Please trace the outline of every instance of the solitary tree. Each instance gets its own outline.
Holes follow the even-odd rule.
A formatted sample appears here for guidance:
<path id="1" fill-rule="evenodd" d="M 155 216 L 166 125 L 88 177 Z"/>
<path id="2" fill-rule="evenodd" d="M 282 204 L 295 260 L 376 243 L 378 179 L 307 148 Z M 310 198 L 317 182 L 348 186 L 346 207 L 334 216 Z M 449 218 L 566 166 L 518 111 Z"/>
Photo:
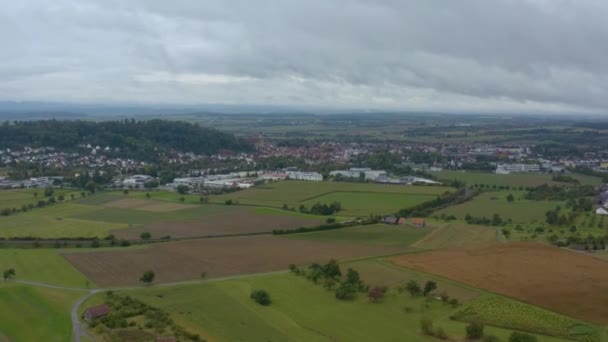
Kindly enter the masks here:
<path id="1" fill-rule="evenodd" d="M 415 296 L 420 295 L 421 291 L 422 291 L 420 285 L 414 280 L 410 280 L 406 285 L 406 289 L 410 294 L 411 296 Z"/>
<path id="2" fill-rule="evenodd" d="M 123 192 L 124 195 L 128 195 L 129 191 L 128 189 L 124 189 Z"/>
<path id="3" fill-rule="evenodd" d="M 271 304 L 271 300 L 269 294 L 264 290 L 255 290 L 251 292 L 250 297 L 252 299 L 257 303 L 264 306 L 267 306 Z"/>
<path id="4" fill-rule="evenodd" d="M 140 238 L 143 240 L 149 240 L 151 238 L 151 234 L 148 232 L 143 232 L 140 234 Z"/>
<path id="5" fill-rule="evenodd" d="M 368 297 L 370 301 L 376 303 L 383 299 L 388 289 L 386 286 L 375 286 L 368 291 Z"/>
<path id="6" fill-rule="evenodd" d="M 147 271 L 143 273 L 139 280 L 144 283 L 148 285 L 152 283 L 155 277 L 155 273 L 152 271 Z"/>
<path id="7" fill-rule="evenodd" d="M 44 191 L 44 195 L 45 197 L 49 197 L 53 195 L 54 194 L 54 190 L 52 186 L 48 186 L 50 187 L 46 187 Z"/>
<path id="8" fill-rule="evenodd" d="M 470 322 L 466 327 L 466 335 L 468 339 L 472 340 L 479 339 L 483 337 L 484 331 L 484 326 L 482 323 L 476 322 Z"/>
<path id="9" fill-rule="evenodd" d="M 182 184 L 183 185 L 178 185 L 176 189 L 179 194 L 186 194 L 191 189 L 187 186 Z"/>
<path id="10" fill-rule="evenodd" d="M 431 292 L 437 288 L 437 286 L 435 282 L 433 281 L 427 281 L 425 284 L 423 292 L 423 295 L 426 296 Z"/>
<path id="11" fill-rule="evenodd" d="M 507 197 L 507 201 L 509 202 L 513 202 L 514 200 L 514 198 L 513 194 L 510 193 Z"/>
<path id="12" fill-rule="evenodd" d="M 7 280 L 13 278 L 16 274 L 15 270 L 13 268 L 9 268 L 11 269 L 8 269 L 3 272 L 3 276 L 4 280 Z"/>
<path id="13" fill-rule="evenodd" d="M 146 193 L 146 195 L 145 195 L 148 200 L 151 196 L 150 193 Z"/>

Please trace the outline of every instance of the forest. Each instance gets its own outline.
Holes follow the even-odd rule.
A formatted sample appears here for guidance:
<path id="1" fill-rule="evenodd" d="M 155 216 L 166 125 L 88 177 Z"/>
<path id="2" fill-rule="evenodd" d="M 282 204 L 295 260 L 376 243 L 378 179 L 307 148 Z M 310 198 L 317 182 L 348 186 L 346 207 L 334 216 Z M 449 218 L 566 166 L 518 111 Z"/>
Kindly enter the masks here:
<path id="1" fill-rule="evenodd" d="M 79 145 L 87 145 L 105 147 L 110 147 L 109 154 L 116 157 L 135 158 L 141 160 L 156 160 L 162 152 L 171 150 L 209 155 L 223 150 L 242 151 L 250 151 L 253 147 L 243 140 L 232 135 L 214 129 L 203 127 L 195 123 L 160 120 L 139 121 L 131 119 L 118 121 L 65 121 L 57 120 L 4 122 L 0 127 L 0 148 L 20 149 L 26 146 L 34 148 L 39 147 L 52 147 L 65 151 L 76 151 Z"/>

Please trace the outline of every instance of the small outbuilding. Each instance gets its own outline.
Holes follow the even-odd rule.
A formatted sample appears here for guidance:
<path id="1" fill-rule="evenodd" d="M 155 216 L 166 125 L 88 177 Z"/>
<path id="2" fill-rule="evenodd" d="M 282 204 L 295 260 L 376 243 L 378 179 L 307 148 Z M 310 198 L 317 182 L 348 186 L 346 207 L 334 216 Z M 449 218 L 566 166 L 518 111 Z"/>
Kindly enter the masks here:
<path id="1" fill-rule="evenodd" d="M 397 224 L 402 225 L 406 224 L 407 222 L 406 218 L 404 217 L 399 217 L 399 220 L 398 218 Z"/>
<path id="2" fill-rule="evenodd" d="M 420 218 L 412 218 L 410 222 L 412 226 L 419 227 L 424 227 L 426 226 L 426 222 L 424 219 Z"/>
<path id="3" fill-rule="evenodd" d="M 104 304 L 92 307 L 86 309 L 83 315 L 83 318 L 88 321 L 93 321 L 96 319 L 100 318 L 109 314 L 111 310 L 109 306 L 105 304 Z"/>
<path id="4" fill-rule="evenodd" d="M 384 217 L 382 222 L 386 224 L 397 224 L 398 221 L 398 217 L 392 216 L 384 216 Z"/>

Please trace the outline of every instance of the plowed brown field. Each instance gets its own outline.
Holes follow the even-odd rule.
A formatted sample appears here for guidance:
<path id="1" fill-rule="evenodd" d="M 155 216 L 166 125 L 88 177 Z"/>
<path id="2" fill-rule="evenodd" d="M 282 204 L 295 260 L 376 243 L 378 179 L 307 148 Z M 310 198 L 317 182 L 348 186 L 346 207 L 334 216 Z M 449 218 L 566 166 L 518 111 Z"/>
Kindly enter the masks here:
<path id="1" fill-rule="evenodd" d="M 532 242 L 519 242 L 467 248 L 453 248 L 400 256 L 392 258 L 393 263 L 401 266 L 446 277 L 479 288 L 504 295 L 576 318 L 603 325 L 608 324 L 608 262 L 586 255 Z"/>
<path id="2" fill-rule="evenodd" d="M 175 282 L 187 280 L 200 279 L 202 272 L 206 272 L 207 277 L 223 277 L 235 275 L 285 270 L 289 264 L 306 264 L 314 262 L 325 262 L 331 258 L 340 259 L 395 253 L 404 249 L 390 247 L 372 246 L 287 239 L 273 236 L 256 236 L 194 240 L 157 244 L 145 248 L 64 254 L 65 258 L 90 279 L 100 286 L 136 285 L 140 276 L 147 270 L 153 270 L 156 275 L 155 282 Z"/>

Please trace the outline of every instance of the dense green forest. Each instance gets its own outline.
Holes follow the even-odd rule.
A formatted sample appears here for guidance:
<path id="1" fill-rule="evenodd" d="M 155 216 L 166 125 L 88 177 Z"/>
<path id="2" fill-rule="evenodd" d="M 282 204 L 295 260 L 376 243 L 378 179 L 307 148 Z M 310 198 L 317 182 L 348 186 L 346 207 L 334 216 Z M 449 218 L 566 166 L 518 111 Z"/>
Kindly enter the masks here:
<path id="1" fill-rule="evenodd" d="M 111 154 L 122 157 L 135 158 L 142 160 L 152 160 L 158 158 L 164 151 L 173 150 L 184 152 L 192 152 L 198 154 L 214 154 L 221 150 L 248 151 L 253 148 L 247 142 L 232 135 L 216 130 L 185 122 L 158 120 L 138 121 L 132 120 L 93 122 L 95 121 L 60 121 L 56 120 L 38 121 L 26 121 L 6 122 L 0 125 L 0 148 L 6 148 L 19 149 L 25 146 L 36 147 L 42 147 L 46 146 L 68 151 L 78 149 L 78 145 L 87 144 L 104 147 L 109 146 L 112 150 Z"/>

